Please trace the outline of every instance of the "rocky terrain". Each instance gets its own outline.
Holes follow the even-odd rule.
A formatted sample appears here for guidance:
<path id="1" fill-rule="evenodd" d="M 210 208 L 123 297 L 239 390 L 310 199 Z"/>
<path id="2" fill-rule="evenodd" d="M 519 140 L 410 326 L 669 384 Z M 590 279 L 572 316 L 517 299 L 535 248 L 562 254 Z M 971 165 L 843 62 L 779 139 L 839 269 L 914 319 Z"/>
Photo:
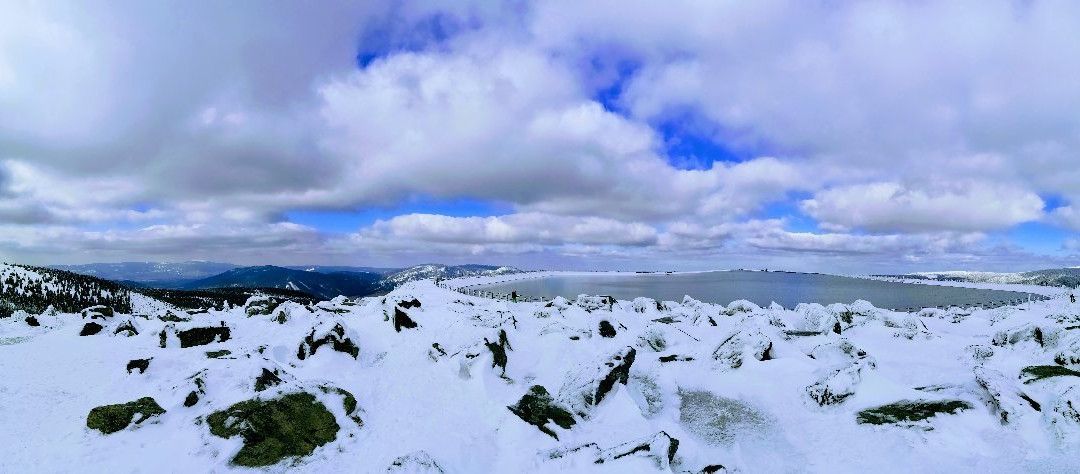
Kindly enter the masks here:
<path id="1" fill-rule="evenodd" d="M 385 296 L 315 302 L 291 301 L 280 296 L 251 296 L 242 304 L 188 312 L 139 294 L 123 312 L 101 304 L 74 311 L 14 312 L 0 322 L 0 472 L 200 472 L 257 469 L 309 472 L 678 472 L 1074 472 L 1080 456 L 1080 307 L 1063 298 L 989 310 L 929 309 L 914 313 L 886 311 L 865 303 L 760 307 L 742 300 L 723 306 L 694 301 L 614 300 L 596 295 L 527 304 L 469 297 L 423 281 L 404 284 Z"/>

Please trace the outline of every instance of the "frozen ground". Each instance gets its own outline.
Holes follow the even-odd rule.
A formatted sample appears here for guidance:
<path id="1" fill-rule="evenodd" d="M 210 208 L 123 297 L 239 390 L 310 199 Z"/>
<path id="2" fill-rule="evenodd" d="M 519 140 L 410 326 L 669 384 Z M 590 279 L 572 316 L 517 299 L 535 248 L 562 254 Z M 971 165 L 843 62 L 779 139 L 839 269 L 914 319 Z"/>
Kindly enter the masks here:
<path id="1" fill-rule="evenodd" d="M 211 434 L 210 415 L 249 399 L 274 400 L 297 391 L 311 393 L 337 424 L 331 440 L 264 468 L 272 471 L 505 473 L 517 472 L 1076 472 L 1080 459 L 1080 378 L 1067 369 L 1080 369 L 1080 307 L 1061 294 L 1049 301 L 971 312 L 959 309 L 901 313 L 877 309 L 866 303 L 760 308 L 744 301 L 722 306 L 697 302 L 613 301 L 586 297 L 542 303 L 514 303 L 470 297 L 418 281 L 382 297 L 325 302 L 312 306 L 252 299 L 246 306 L 189 315 L 148 299 L 132 299 L 136 315 L 71 314 L 35 315 L 32 327 L 25 312 L 0 320 L 0 472 L 202 472 L 246 470 L 231 463 L 246 442 L 242 436 L 222 437 Z M 108 434 L 87 427 L 88 414 L 96 407 L 133 401 L 151 396 L 165 412 Z M 210 335 L 208 344 L 179 347 L 194 327 Z M 145 372 L 126 368 L 135 359 L 150 359 Z M 91 321 L 103 327 L 96 335 L 79 336 Z M 357 408 L 350 410 L 343 391 L 355 396 Z M 225 423 L 244 428 L 235 416 Z"/>

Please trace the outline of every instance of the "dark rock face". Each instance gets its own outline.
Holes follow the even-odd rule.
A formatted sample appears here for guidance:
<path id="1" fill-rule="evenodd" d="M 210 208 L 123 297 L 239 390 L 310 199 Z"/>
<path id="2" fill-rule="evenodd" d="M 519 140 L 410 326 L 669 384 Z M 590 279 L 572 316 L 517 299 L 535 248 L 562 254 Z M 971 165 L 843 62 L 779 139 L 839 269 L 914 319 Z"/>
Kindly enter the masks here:
<path id="1" fill-rule="evenodd" d="M 611 371 L 598 383 L 593 404 L 599 404 L 603 399 L 614 387 L 616 382 L 624 385 L 628 382 L 630 368 L 634 361 L 636 356 L 636 350 L 630 347 L 613 356 L 611 360 L 604 365 L 611 367 Z"/>
<path id="2" fill-rule="evenodd" d="M 221 358 L 232 354 L 231 350 L 220 350 L 216 351 L 210 351 L 206 352 L 206 357 L 214 359 Z"/>
<path id="3" fill-rule="evenodd" d="M 557 399 L 575 414 L 583 418 L 588 418 L 594 407 L 600 404 L 603 400 L 615 387 L 617 383 L 627 384 L 629 377 L 629 371 L 636 357 L 636 349 L 628 346 L 611 355 L 600 360 L 592 365 L 584 365 L 582 369 L 571 373 L 560 388 Z"/>
<path id="4" fill-rule="evenodd" d="M 93 322 L 89 322 L 84 325 L 79 334 L 79 336 L 88 336 L 97 334 L 104 328 L 100 324 Z"/>
<path id="5" fill-rule="evenodd" d="M 508 362 L 506 351 L 512 349 L 509 343 L 505 330 L 500 330 L 498 342 L 489 342 L 485 337 L 484 344 L 493 355 L 492 368 L 499 367 L 502 369 L 502 375 L 505 376 L 507 362 Z"/>
<path id="6" fill-rule="evenodd" d="M 224 342 L 230 339 L 231 335 L 230 327 L 225 326 L 218 327 L 201 327 L 186 329 L 177 333 L 180 343 L 180 347 L 184 348 L 205 345 L 215 342 Z"/>
<path id="7" fill-rule="evenodd" d="M 611 338 L 615 337 L 617 333 L 613 325 L 609 321 L 605 320 L 601 320 L 599 323 L 599 333 L 602 337 L 607 338 Z"/>
<path id="8" fill-rule="evenodd" d="M 514 405 L 507 408 L 525 422 L 538 427 L 540 431 L 558 440 L 557 434 L 545 425 L 550 421 L 564 429 L 569 429 L 576 423 L 570 412 L 565 409 L 554 404 L 553 398 L 543 386 L 535 385 Z"/>
<path id="9" fill-rule="evenodd" d="M 195 376 L 194 381 L 196 389 L 190 392 L 186 397 L 184 403 L 184 407 L 191 407 L 197 404 L 200 399 L 200 395 L 205 395 L 205 388 L 204 383 L 201 377 Z"/>
<path id="10" fill-rule="evenodd" d="M 662 363 L 678 362 L 676 361 L 686 362 L 693 361 L 695 358 L 688 356 L 680 356 L 676 354 L 671 354 L 673 355 L 663 356 L 659 357 L 659 361 Z"/>
<path id="11" fill-rule="evenodd" d="M 254 399 L 240 402 L 224 410 L 213 413 L 206 418 L 211 434 L 224 438 L 240 435 L 244 441 L 243 446 L 231 462 L 236 465 L 251 467 L 267 466 L 275 464 L 286 458 L 310 455 L 316 448 L 334 440 L 340 428 L 333 414 L 310 393 L 300 392 L 285 395 L 273 400 Z"/>
<path id="12" fill-rule="evenodd" d="M 29 326 L 34 327 L 38 327 L 40 326 L 40 322 L 38 321 L 36 317 L 31 315 L 26 317 L 25 321 Z"/>
<path id="13" fill-rule="evenodd" d="M 263 367 L 261 374 L 255 379 L 254 389 L 256 392 L 260 392 L 272 386 L 279 385 L 284 381 L 279 377 L 276 368 L 273 372 Z"/>
<path id="14" fill-rule="evenodd" d="M 315 340 L 315 329 L 310 333 L 299 346 L 297 357 L 301 360 L 315 354 L 319 347 L 329 344 L 333 350 L 348 354 L 355 359 L 359 356 L 359 348 L 350 338 L 346 337 L 344 327 L 340 324 L 335 324 L 333 328 L 324 336 Z"/>
<path id="15" fill-rule="evenodd" d="M 398 306 L 405 309 L 417 308 L 421 307 L 421 303 L 418 299 L 414 298 L 414 299 L 407 301 L 398 302 Z"/>
<path id="16" fill-rule="evenodd" d="M 951 414 L 973 408 L 969 403 L 958 400 L 939 401 L 907 400 L 902 400 L 894 403 L 857 412 L 857 422 L 861 424 L 899 424 L 915 422 L 927 419 L 940 413 Z"/>
<path id="17" fill-rule="evenodd" d="M 399 308 L 395 307 L 393 320 L 395 331 L 400 332 L 402 328 L 410 329 L 414 329 L 417 327 L 417 323 L 408 316 L 409 315 Z"/>
<path id="18" fill-rule="evenodd" d="M 127 363 L 126 369 L 129 374 L 134 370 L 138 369 L 140 373 L 145 373 L 149 366 L 151 358 L 146 359 L 138 359 L 132 360 Z"/>
<path id="19" fill-rule="evenodd" d="M 87 416 L 87 427 L 98 430 L 104 434 L 110 434 L 124 429 L 132 424 L 140 424 L 150 418 L 165 413 L 165 410 L 161 408 L 152 397 L 144 397 L 128 403 L 101 406 L 93 408 Z"/>
<path id="20" fill-rule="evenodd" d="M 186 407 L 191 407 L 198 403 L 199 399 L 198 393 L 195 391 L 191 391 L 186 397 L 183 405 Z"/>

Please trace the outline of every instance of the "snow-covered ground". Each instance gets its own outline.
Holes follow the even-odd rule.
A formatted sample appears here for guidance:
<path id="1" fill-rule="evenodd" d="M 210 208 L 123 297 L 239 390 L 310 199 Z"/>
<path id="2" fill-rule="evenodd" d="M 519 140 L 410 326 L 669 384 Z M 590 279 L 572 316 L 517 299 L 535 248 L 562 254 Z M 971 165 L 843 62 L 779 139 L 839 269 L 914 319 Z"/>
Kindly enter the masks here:
<path id="1" fill-rule="evenodd" d="M 137 316 L 37 315 L 38 327 L 29 326 L 26 313 L 0 320 L 0 472 L 215 472 L 247 469 L 229 464 L 244 444 L 243 438 L 212 435 L 210 415 L 247 399 L 273 400 L 289 393 L 310 392 L 337 422 L 333 440 L 269 467 L 270 471 L 506 473 L 543 472 L 1078 472 L 1080 453 L 1080 378 L 1063 369 L 1080 369 L 1080 307 L 1064 297 L 994 310 L 926 310 L 914 314 L 880 310 L 865 303 L 761 308 L 745 301 L 719 306 L 688 299 L 679 302 L 615 301 L 585 297 L 541 303 L 513 303 L 465 296 L 425 281 L 406 284 L 384 297 L 328 301 L 312 306 L 251 300 L 245 307 L 188 315 L 151 301 L 132 299 Z M 108 435 L 85 426 L 94 407 L 137 400 L 151 396 L 166 412 Z M 230 337 L 213 336 L 207 345 L 180 348 L 181 332 L 201 327 L 215 335 L 224 324 Z M 151 359 L 144 374 L 126 367 L 134 359 Z M 90 321 L 103 326 L 96 335 L 78 336 Z M 350 412 L 343 391 L 354 394 L 358 407 Z M 1059 374 L 1035 382 L 1032 373 Z M 872 411 L 904 400 L 911 404 Z M 266 390 L 254 390 L 260 377 Z"/>

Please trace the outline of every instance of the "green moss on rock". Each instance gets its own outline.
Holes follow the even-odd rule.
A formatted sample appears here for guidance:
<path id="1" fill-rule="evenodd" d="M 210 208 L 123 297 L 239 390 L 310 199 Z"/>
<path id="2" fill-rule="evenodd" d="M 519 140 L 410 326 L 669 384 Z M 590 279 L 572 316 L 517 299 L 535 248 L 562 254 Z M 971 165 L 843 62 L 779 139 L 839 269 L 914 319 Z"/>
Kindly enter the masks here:
<path id="1" fill-rule="evenodd" d="M 892 424 L 916 422 L 930 418 L 940 413 L 953 414 L 973 407 L 969 403 L 958 400 L 934 401 L 902 400 L 894 403 L 860 411 L 857 415 L 857 422 L 861 424 Z"/>
<path id="2" fill-rule="evenodd" d="M 550 421 L 565 429 L 571 428 L 576 422 L 569 411 L 554 404 L 553 399 L 545 387 L 536 384 L 521 398 L 517 404 L 507 407 L 510 411 L 526 422 L 538 427 L 542 432 L 558 439 L 557 434 L 545 425 Z"/>
<path id="3" fill-rule="evenodd" d="M 226 356 L 231 355 L 231 350 L 220 350 L 216 351 L 209 351 L 205 353 L 208 358 L 215 358 L 213 359 L 220 358 Z"/>
<path id="4" fill-rule="evenodd" d="M 243 437 L 244 445 L 232 460 L 235 465 L 253 467 L 274 465 L 287 457 L 309 456 L 316 448 L 334 440 L 340 427 L 332 414 L 311 394 L 302 392 L 289 394 L 273 400 L 252 399 L 238 403 L 226 409 L 209 415 L 207 421 L 212 435 L 227 438 L 239 435 Z"/>
<path id="5" fill-rule="evenodd" d="M 1051 365 L 1045 365 L 1041 366 L 1030 366 L 1026 367 L 1021 370 L 1021 377 L 1025 379 L 1024 384 L 1030 383 L 1044 379 L 1053 377 L 1066 376 L 1080 376 L 1080 372 L 1059 366 Z"/>
<path id="6" fill-rule="evenodd" d="M 139 424 L 148 419 L 166 412 L 152 397 L 145 397 L 127 403 L 95 407 L 89 412 L 86 423 L 88 428 L 99 430 L 105 434 L 110 434 L 124 429 L 131 424 Z"/>

